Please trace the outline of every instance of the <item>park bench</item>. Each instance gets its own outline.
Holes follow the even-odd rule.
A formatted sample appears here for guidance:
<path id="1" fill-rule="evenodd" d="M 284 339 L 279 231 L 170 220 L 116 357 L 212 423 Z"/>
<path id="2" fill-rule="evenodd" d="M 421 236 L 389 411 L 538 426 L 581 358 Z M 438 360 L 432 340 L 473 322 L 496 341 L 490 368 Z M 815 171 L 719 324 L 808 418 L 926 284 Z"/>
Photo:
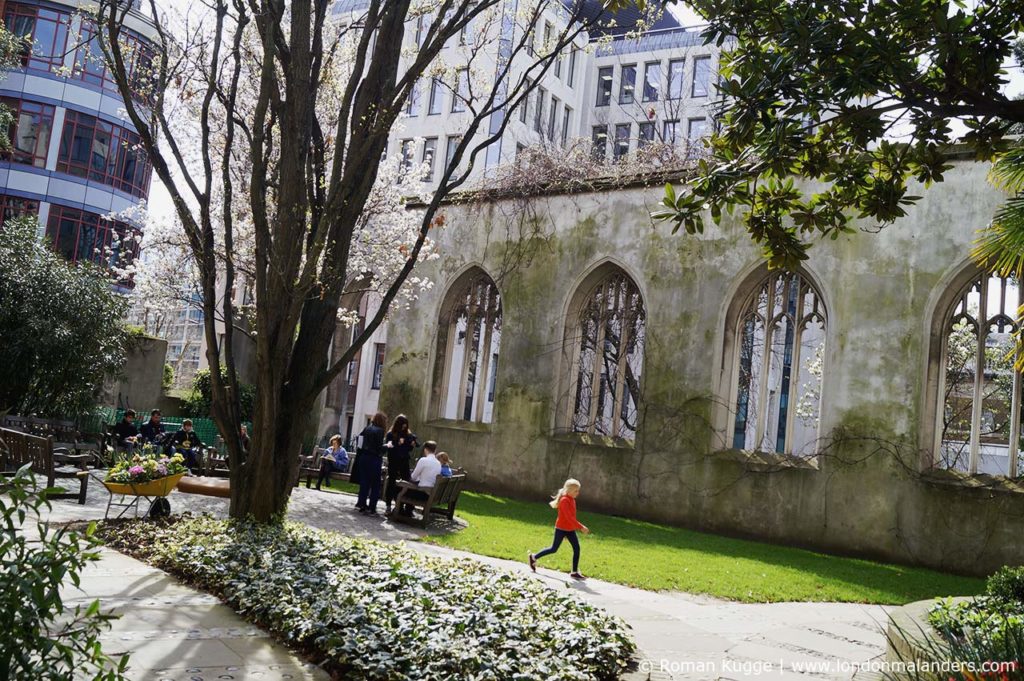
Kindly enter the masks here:
<path id="1" fill-rule="evenodd" d="M 222 478 L 212 478 L 196 476 L 185 476 L 179 482 L 177 486 L 178 491 L 184 493 L 215 497 L 224 498 L 230 498 L 230 481 Z"/>
<path id="2" fill-rule="evenodd" d="M 73 454 L 66 448 L 54 449 L 52 437 L 45 438 L 5 428 L 0 429 L 0 475 L 11 476 L 26 464 L 31 464 L 33 472 L 47 477 L 47 487 L 54 487 L 57 479 L 77 479 L 79 483 L 79 493 L 63 493 L 55 494 L 50 498 L 63 499 L 77 499 L 79 504 L 85 505 L 88 479 L 86 464 L 91 457 L 87 454 Z"/>
<path id="3" fill-rule="evenodd" d="M 301 478 L 305 477 L 305 487 L 310 488 L 313 481 L 319 478 L 321 459 L 327 449 L 314 446 L 312 455 L 301 457 L 299 476 Z M 338 470 L 332 470 L 329 477 L 330 480 L 338 480 L 346 482 L 350 482 L 357 455 L 353 453 L 349 453 L 349 458 L 348 465 L 344 471 Z M 382 471 L 382 482 L 385 474 Z"/>
<path id="4" fill-rule="evenodd" d="M 432 488 L 422 488 L 412 482 L 402 480 L 397 483 L 400 489 L 394 508 L 389 517 L 392 521 L 418 525 L 425 528 L 429 522 L 432 513 L 446 516 L 449 520 L 453 519 L 458 498 L 465 483 L 466 475 L 461 472 L 450 477 L 438 476 Z M 422 511 L 422 517 L 418 520 L 412 515 L 406 515 L 400 511 L 411 506 Z M 425 499 L 415 492 L 426 494 Z"/>

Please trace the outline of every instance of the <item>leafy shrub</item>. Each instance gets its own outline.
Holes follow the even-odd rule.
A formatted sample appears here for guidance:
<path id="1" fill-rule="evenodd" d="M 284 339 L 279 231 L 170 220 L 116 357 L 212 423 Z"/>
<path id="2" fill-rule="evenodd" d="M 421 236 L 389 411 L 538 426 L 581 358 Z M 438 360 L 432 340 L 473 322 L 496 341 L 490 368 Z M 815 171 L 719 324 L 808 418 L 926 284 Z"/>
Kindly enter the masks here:
<path id="1" fill-rule="evenodd" d="M 191 390 L 185 396 L 183 410 L 186 416 L 201 418 L 209 417 L 211 412 L 212 392 L 210 373 L 209 369 L 200 369 L 194 376 Z M 255 405 L 256 388 L 252 384 L 240 383 L 240 404 L 242 421 L 251 421 Z M 222 364 L 220 368 L 222 376 L 226 377 L 226 369 Z"/>
<path id="2" fill-rule="evenodd" d="M 171 389 L 174 384 L 174 368 L 170 363 L 165 363 L 163 368 L 162 383 L 162 388 L 165 392 Z"/>
<path id="3" fill-rule="evenodd" d="M 988 578 L 986 586 L 986 595 L 990 598 L 1005 603 L 1017 603 L 1019 608 L 1024 608 L 1024 567 L 1015 567 L 1005 566 Z"/>
<path id="4" fill-rule="evenodd" d="M 341 678 L 390 679 L 420 678 L 485 679 L 617 679 L 635 649 L 623 623 L 566 593 L 556 593 L 532 579 L 507 573 L 472 561 L 457 561 L 428 557 L 404 547 L 341 536 L 294 524 L 270 525 L 185 517 L 170 525 L 136 521 L 104 525 L 103 532 L 108 542 L 219 595 L 242 614 L 323 661 L 323 666 Z"/>
<path id="5" fill-rule="evenodd" d="M 25 519 L 38 519 L 40 509 L 49 504 L 46 497 L 54 490 L 39 490 L 30 469 L 27 465 L 6 482 L 6 494 L 0 496 L 0 514 L 4 530 L 0 535 L 0 679 L 46 679 L 50 681 L 89 679 L 108 681 L 122 678 L 129 658 L 125 654 L 117 663 L 102 652 L 99 637 L 109 626 L 110 615 L 100 614 L 98 601 L 71 609 L 64 604 L 59 589 L 69 584 L 79 586 L 81 569 L 98 558 L 95 549 L 100 543 L 94 534 L 94 524 L 81 533 L 36 521 L 37 540 L 26 535 Z"/>
<path id="6" fill-rule="evenodd" d="M 17 219 L 4 222 L 0 248 L 0 344 L 4 351 L 4 360 L 0 365 L 0 408 L 24 415 L 75 417 L 87 413 L 93 408 L 104 380 L 120 371 L 124 363 L 128 336 L 122 321 L 127 309 L 126 298 L 114 291 L 108 273 L 91 263 L 71 264 L 38 238 L 36 220 Z"/>

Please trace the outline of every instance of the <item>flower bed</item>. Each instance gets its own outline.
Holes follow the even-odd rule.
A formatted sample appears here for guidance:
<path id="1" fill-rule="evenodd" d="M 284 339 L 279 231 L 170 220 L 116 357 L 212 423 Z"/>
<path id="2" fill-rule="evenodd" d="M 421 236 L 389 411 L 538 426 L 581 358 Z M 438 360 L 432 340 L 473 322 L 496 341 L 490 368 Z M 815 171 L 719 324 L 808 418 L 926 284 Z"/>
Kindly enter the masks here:
<path id="1" fill-rule="evenodd" d="M 431 558 L 405 547 L 346 537 L 294 524 L 275 526 L 186 517 L 170 524 L 139 521 L 106 524 L 101 532 L 111 546 L 141 558 L 219 596 L 245 616 L 305 652 L 339 678 L 380 679 L 613 679 L 621 674 L 635 650 L 624 623 L 566 593 L 558 593 L 529 578 L 508 573 L 473 561 Z"/>
<path id="2" fill-rule="evenodd" d="M 1024 651 L 1024 568 L 1004 567 L 988 579 L 985 594 L 975 599 L 955 601 L 951 599 L 943 599 L 932 608 L 928 616 L 929 624 L 953 644 L 981 646 L 999 651 Z"/>

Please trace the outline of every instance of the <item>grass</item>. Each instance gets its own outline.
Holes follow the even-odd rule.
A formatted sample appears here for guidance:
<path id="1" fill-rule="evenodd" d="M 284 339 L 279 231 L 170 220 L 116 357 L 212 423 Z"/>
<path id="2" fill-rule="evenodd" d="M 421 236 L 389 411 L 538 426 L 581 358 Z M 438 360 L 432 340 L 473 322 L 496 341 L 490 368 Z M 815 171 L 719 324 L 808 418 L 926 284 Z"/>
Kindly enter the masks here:
<path id="1" fill-rule="evenodd" d="M 681 591 L 747 602 L 820 601 L 900 604 L 934 597 L 980 594 L 984 589 L 984 580 L 923 569 L 831 555 L 801 549 L 726 537 L 607 515 L 586 512 L 585 498 L 581 503 L 580 518 L 594 533 L 582 538 L 581 572 L 596 578 L 643 589 Z M 555 512 L 546 503 L 521 501 L 485 494 L 465 492 L 460 496 L 457 515 L 468 522 L 468 528 L 454 534 L 426 537 L 423 541 L 492 557 L 524 561 L 528 552 L 541 550 L 551 542 Z M 541 568 L 567 571 L 571 566 L 571 548 L 565 542 L 558 554 L 542 559 Z M 332 481 L 332 492 L 357 492 L 357 486 Z"/>
<path id="2" fill-rule="evenodd" d="M 826 601 L 900 604 L 940 596 L 977 594 L 983 591 L 984 580 L 941 573 L 936 571 L 823 554 L 800 549 L 725 537 L 618 517 L 587 513 L 584 498 L 581 502 L 580 519 L 594 534 L 581 537 L 581 571 L 594 578 L 650 590 L 672 590 L 703 594 L 745 602 Z M 424 541 L 488 556 L 525 561 L 526 555 L 550 544 L 555 511 L 543 503 L 521 501 L 469 492 L 461 494 L 457 514 L 468 522 L 468 528 L 454 534 L 428 537 Z M 565 541 L 558 554 L 541 559 L 541 568 L 568 570 L 571 566 L 571 548 Z"/>

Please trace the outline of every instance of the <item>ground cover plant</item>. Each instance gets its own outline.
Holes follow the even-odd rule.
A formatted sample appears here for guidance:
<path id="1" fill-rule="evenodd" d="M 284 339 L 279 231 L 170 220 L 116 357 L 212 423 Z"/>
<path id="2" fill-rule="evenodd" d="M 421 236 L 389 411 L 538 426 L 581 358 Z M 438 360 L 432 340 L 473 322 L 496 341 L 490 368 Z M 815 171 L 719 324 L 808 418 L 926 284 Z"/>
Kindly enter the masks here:
<path id="1" fill-rule="evenodd" d="M 635 520 L 587 512 L 585 495 L 580 502 L 581 519 L 594 533 L 582 538 L 582 571 L 589 576 L 645 589 L 687 591 L 747 602 L 827 601 L 899 604 L 930 598 L 981 593 L 984 581 L 905 566 L 900 566 L 721 536 Z M 461 494 L 456 515 L 468 522 L 468 527 L 456 533 L 426 537 L 425 541 L 482 555 L 524 561 L 528 552 L 539 550 L 551 542 L 554 513 L 543 501 L 529 502 L 476 493 Z M 560 553 L 542 560 L 541 568 L 569 570 L 571 553 L 565 546 Z"/>
<path id="2" fill-rule="evenodd" d="M 342 536 L 294 524 L 262 524 L 188 516 L 169 522 L 130 521 L 103 525 L 103 537 L 112 546 L 159 567 L 200 588 L 215 593 L 243 615 L 303 651 L 338 678 L 367 679 L 612 679 L 624 670 L 634 650 L 626 625 L 567 593 L 557 593 L 534 580 L 472 562 L 427 557 L 409 548 Z"/>
<path id="3" fill-rule="evenodd" d="M 961 643 L 972 641 L 989 645 L 1001 650 L 1008 647 L 1024 654 L 1024 578 L 1024 568 L 1005 567 L 988 579 L 984 594 L 977 598 L 964 601 L 941 600 L 929 613 L 929 623 L 948 640 Z"/>

